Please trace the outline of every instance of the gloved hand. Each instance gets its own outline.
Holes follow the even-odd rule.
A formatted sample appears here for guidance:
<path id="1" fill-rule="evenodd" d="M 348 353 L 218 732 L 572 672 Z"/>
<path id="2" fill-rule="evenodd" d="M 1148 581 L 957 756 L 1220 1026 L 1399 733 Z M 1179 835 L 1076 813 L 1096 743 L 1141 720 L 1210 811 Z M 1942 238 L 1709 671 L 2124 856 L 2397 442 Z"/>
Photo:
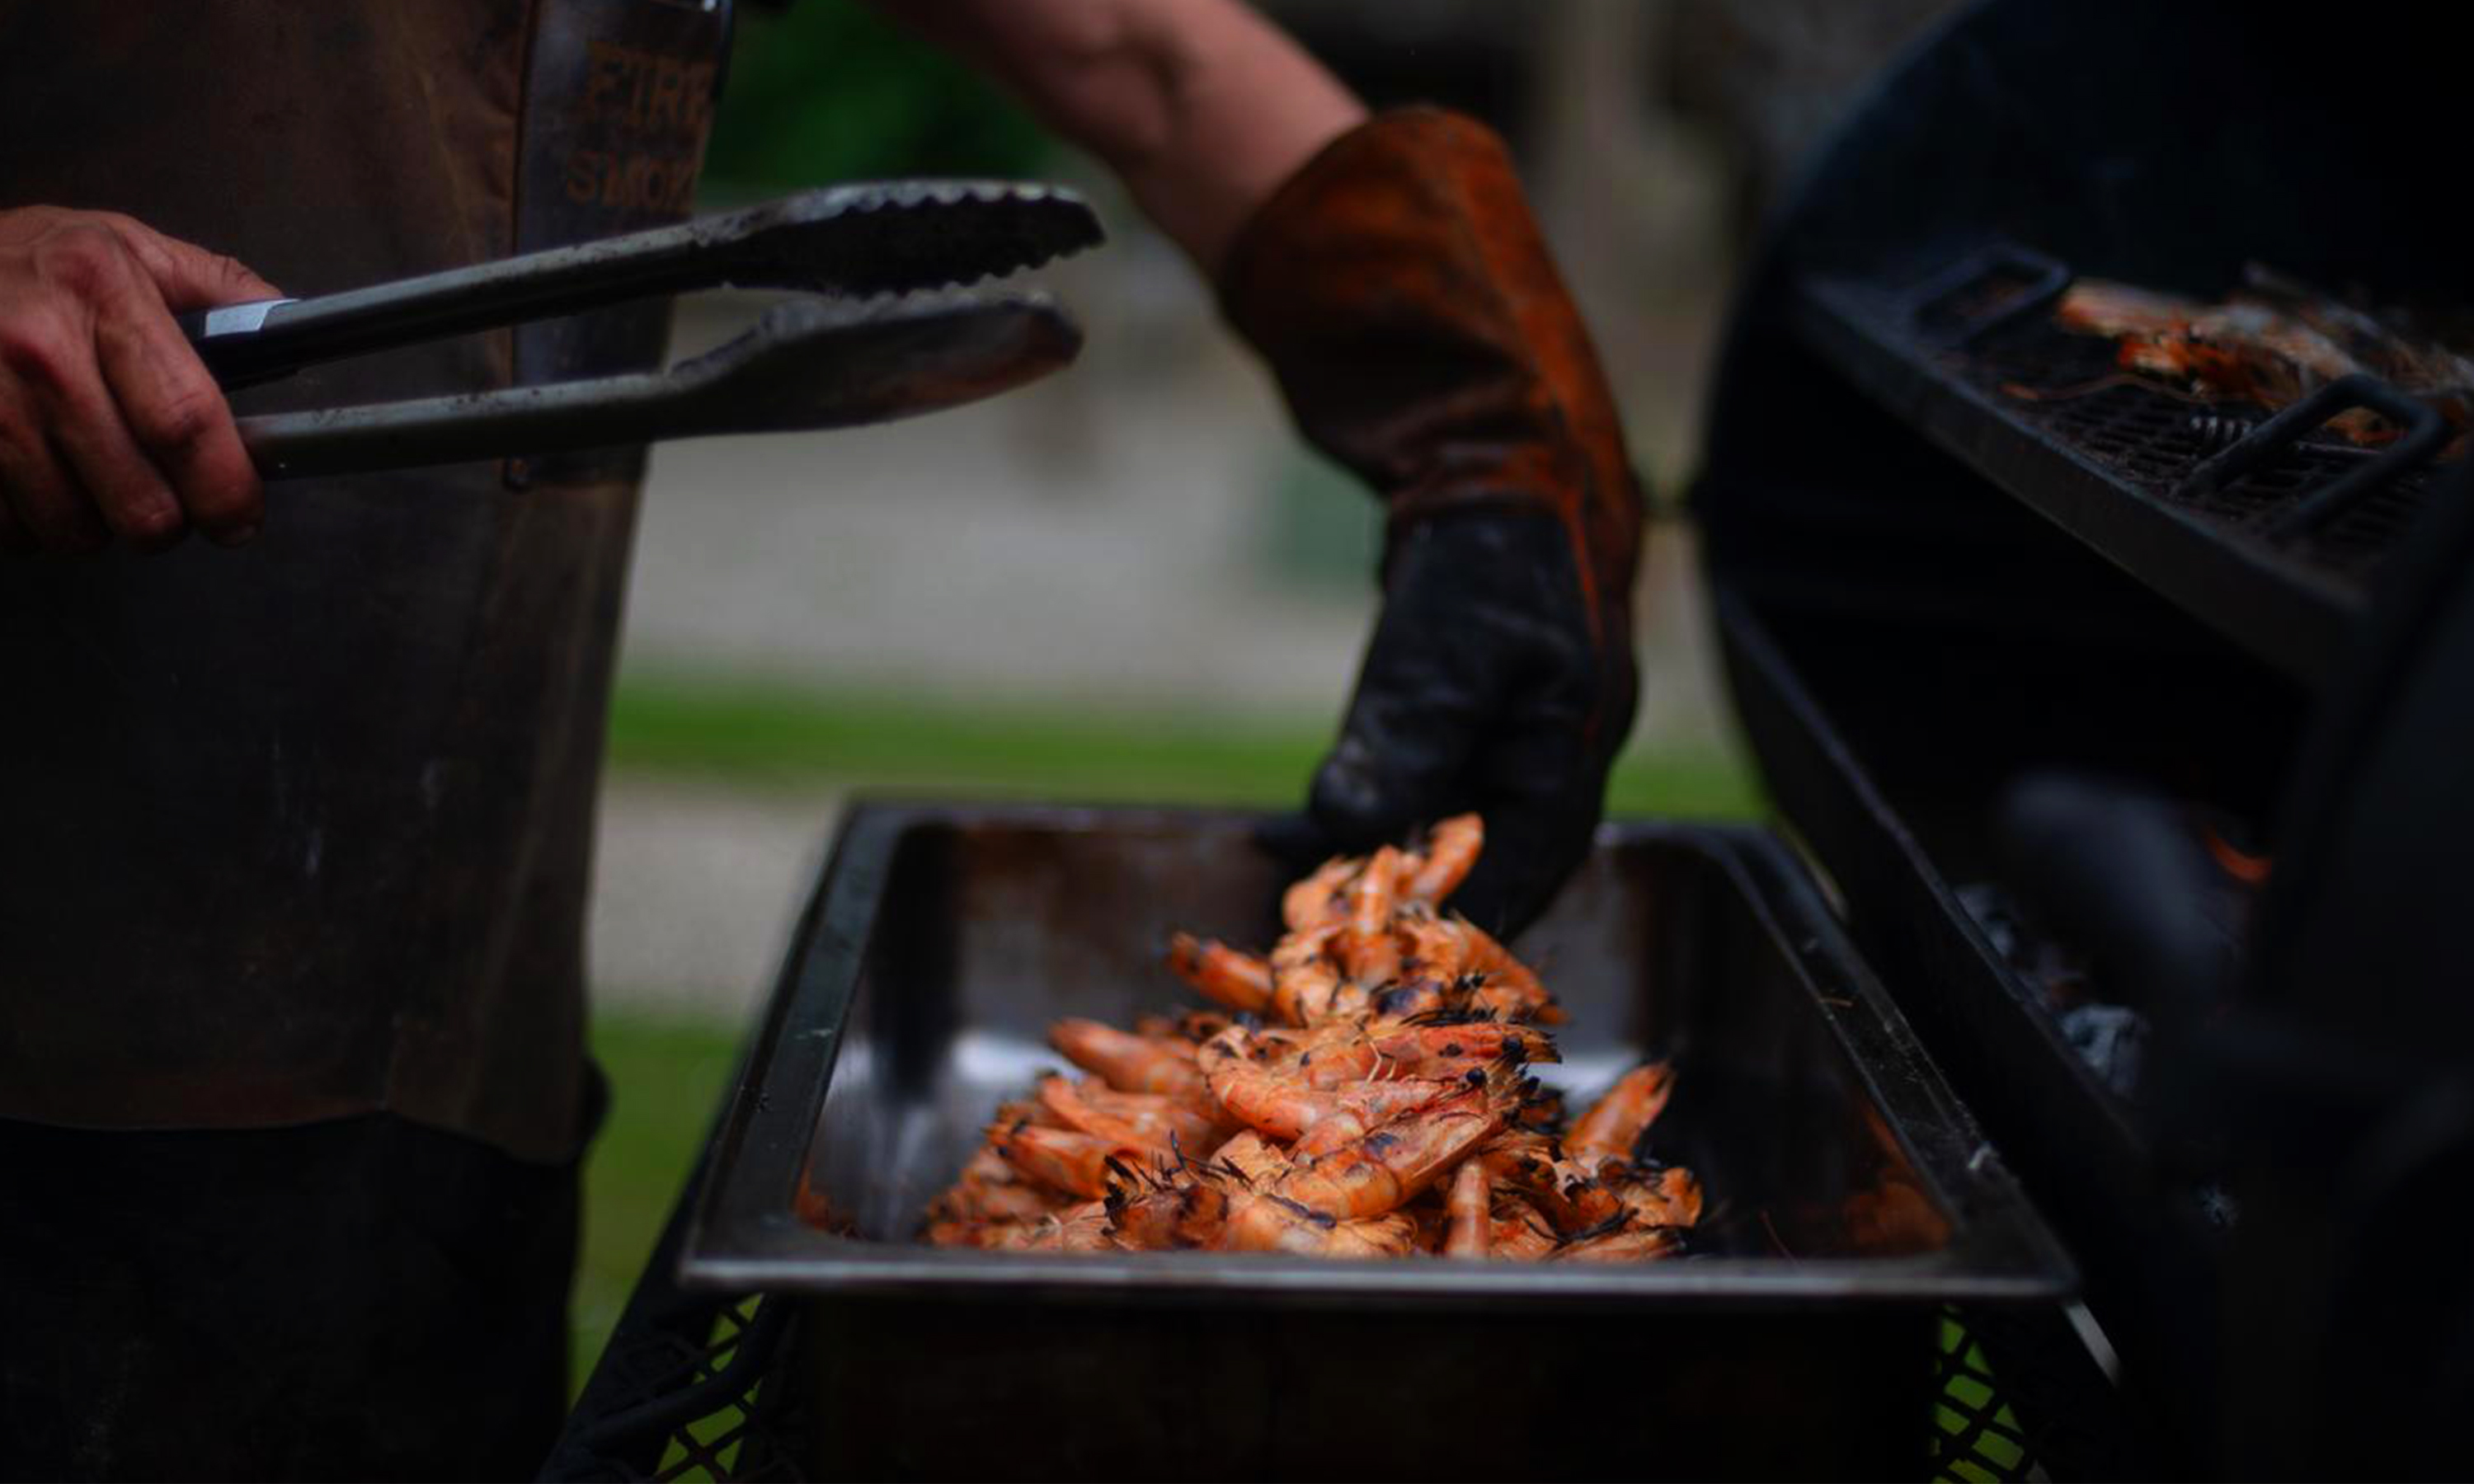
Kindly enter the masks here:
<path id="1" fill-rule="evenodd" d="M 1482 811 L 1488 846 L 1452 904 L 1490 930 L 1514 933 L 1535 917 L 1587 852 L 1611 764 L 1632 721 L 1637 679 L 1630 644 L 1630 600 L 1640 542 L 1641 499 L 1595 352 L 1540 236 L 1501 141 L 1479 123 L 1438 109 L 1384 113 L 1337 139 L 1278 190 L 1235 240 L 1220 276 L 1228 320 L 1269 360 L 1301 433 L 1369 483 L 1389 507 L 1383 608 L 1339 742 L 1315 777 L 1308 814 L 1331 849 L 1358 850 L 1456 811 Z"/>

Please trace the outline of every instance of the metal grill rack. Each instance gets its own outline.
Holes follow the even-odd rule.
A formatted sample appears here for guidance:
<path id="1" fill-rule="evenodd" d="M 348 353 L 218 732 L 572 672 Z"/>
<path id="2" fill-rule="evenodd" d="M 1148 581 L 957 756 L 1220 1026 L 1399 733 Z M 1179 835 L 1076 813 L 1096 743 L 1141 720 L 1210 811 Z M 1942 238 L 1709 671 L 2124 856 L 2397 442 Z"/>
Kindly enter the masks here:
<path id="1" fill-rule="evenodd" d="M 1790 312 L 1799 336 L 1856 385 L 1983 475 L 2252 654 L 2309 682 L 2331 674 L 2365 606 L 2375 567 L 2426 500 L 2434 478 L 2431 457 L 2447 431 L 2436 413 L 2367 378 L 2347 378 L 2277 417 L 2243 404 L 2201 405 L 2118 375 L 2110 341 L 2055 328 L 2047 311 L 2071 280 L 2069 271 L 2035 252 L 2004 246 L 1965 255 L 1947 270 L 1900 288 L 1843 275 L 1810 275 L 1798 285 Z M 2369 405 L 2411 425 L 2389 449 L 2367 450 L 2317 430 L 2327 418 L 2352 405 Z"/>

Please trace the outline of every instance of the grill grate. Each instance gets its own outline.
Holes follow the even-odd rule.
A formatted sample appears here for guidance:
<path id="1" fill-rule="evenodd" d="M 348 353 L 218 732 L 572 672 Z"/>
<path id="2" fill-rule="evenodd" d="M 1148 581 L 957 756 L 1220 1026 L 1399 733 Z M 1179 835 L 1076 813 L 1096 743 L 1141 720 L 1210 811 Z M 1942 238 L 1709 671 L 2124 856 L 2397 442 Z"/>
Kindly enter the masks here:
<path id="1" fill-rule="evenodd" d="M 2068 332 L 2050 323 L 2050 307 L 2070 277 L 2059 264 L 2015 248 L 1963 257 L 1953 270 L 1905 290 L 1845 275 L 1808 275 L 1789 300 L 1791 326 L 1823 359 L 1900 419 L 2190 613 L 2292 676 L 2316 683 L 2340 666 L 2379 562 L 2404 539 L 2447 466 L 2420 457 L 2444 431 L 2431 412 L 2361 376 L 2322 389 L 2338 407 L 2379 402 L 2430 422 L 2387 458 L 2322 430 L 2240 442 L 2268 417 L 2263 407 L 2190 401 L 2119 371 L 2111 340 Z M 2246 469 L 2226 477 L 2212 460 L 2239 443 Z M 2345 476 L 2368 474 L 2370 486 L 2336 493 Z"/>
<path id="2" fill-rule="evenodd" d="M 2194 492 L 2182 487 L 2200 464 L 2268 419 L 2268 409 L 2246 402 L 2192 403 L 2151 384 L 2116 378 L 2113 343 L 2103 338 L 2071 333 L 2034 317 L 1940 359 L 1944 372 L 1974 387 L 1997 407 L 2008 402 L 2010 415 L 2109 470 L 2151 498 L 2253 539 L 2267 539 L 2268 528 L 2311 493 L 2352 469 L 2374 453 L 2329 434 L 2304 438 L 2220 489 Z M 2292 556 L 2359 586 L 2428 500 L 2435 475 L 2427 464 L 2372 491 L 2320 530 L 2286 545 Z M 2020 387 L 2046 399 L 2018 396 Z"/>

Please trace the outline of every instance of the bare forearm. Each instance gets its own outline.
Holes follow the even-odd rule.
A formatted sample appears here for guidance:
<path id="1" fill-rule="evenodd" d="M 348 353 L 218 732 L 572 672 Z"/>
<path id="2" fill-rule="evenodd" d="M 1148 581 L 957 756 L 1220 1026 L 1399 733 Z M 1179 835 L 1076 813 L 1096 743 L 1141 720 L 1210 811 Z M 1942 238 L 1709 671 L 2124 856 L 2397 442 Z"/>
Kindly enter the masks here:
<path id="1" fill-rule="evenodd" d="M 1216 274 L 1230 240 L 1270 193 L 1328 142 L 1365 117 L 1364 106 L 1294 42 L 1238 0 L 869 0 L 887 13 L 998 80 L 1057 133 L 1102 157 L 1125 180 L 1147 214 L 1185 249 L 1206 274 Z"/>

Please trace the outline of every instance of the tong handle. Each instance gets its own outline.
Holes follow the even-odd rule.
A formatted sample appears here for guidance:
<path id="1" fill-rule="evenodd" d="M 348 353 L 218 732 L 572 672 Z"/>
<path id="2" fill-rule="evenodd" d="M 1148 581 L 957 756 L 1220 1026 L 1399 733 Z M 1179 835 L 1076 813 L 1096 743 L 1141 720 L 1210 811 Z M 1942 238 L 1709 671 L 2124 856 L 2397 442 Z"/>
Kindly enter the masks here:
<path id="1" fill-rule="evenodd" d="M 865 304 L 809 299 L 775 306 L 748 334 L 670 371 L 376 405 L 241 418 L 239 435 L 263 477 L 271 480 L 627 445 L 672 438 L 842 427 L 939 410 L 1010 390 L 1069 363 L 1080 346 L 1079 330 L 1055 304 L 1037 295 L 984 301 L 954 295 L 941 300 L 886 299 Z"/>
<path id="2" fill-rule="evenodd" d="M 306 365 L 523 322 L 587 311 L 619 301 L 731 284 L 863 295 L 969 282 L 1092 245 L 1103 235 L 1089 205 L 1071 190 L 1000 181 L 901 181 L 824 188 L 740 211 L 310 299 L 272 300 L 183 315 L 182 325 L 209 371 L 228 391 L 285 376 Z"/>

